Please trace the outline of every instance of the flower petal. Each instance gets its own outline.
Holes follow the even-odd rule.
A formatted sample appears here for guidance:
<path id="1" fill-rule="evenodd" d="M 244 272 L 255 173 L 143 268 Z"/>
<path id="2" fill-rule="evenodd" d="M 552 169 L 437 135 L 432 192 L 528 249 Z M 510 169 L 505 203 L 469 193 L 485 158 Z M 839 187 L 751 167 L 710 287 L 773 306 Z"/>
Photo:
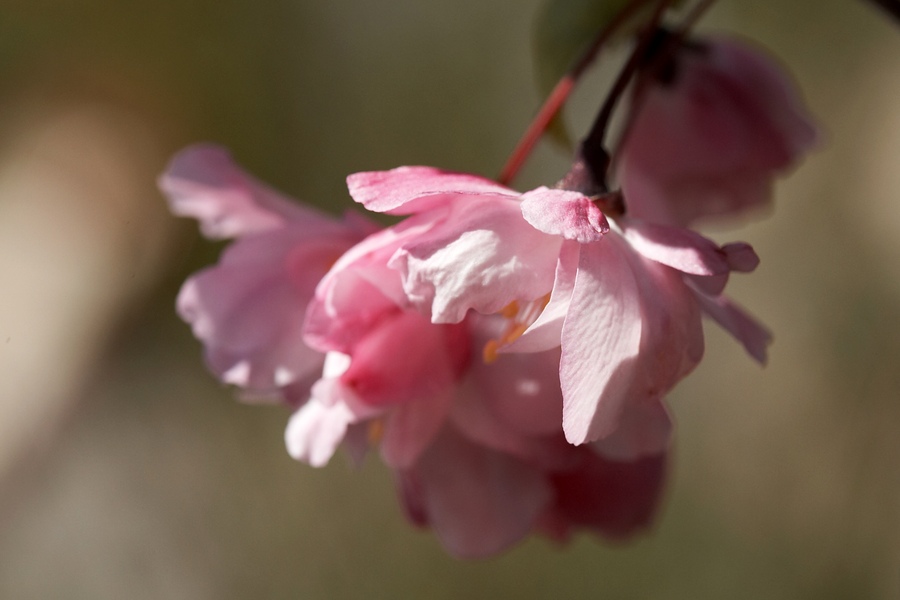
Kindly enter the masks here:
<path id="1" fill-rule="evenodd" d="M 540 352 L 556 348 L 560 345 L 563 325 L 569 309 L 570 300 L 575 283 L 580 250 L 580 244 L 566 240 L 562 245 L 550 299 L 539 316 L 518 339 L 507 345 L 500 348 L 500 353 Z"/>
<path id="2" fill-rule="evenodd" d="M 418 509 L 419 522 L 431 524 L 442 543 L 451 554 L 461 558 L 484 558 L 504 550 L 527 535 L 550 498 L 550 490 L 541 472 L 512 457 L 471 443 L 447 426 L 412 469 L 403 473 L 402 477 L 410 481 L 405 487 L 406 493 L 414 493 L 414 500 L 406 504 Z"/>
<path id="3" fill-rule="evenodd" d="M 350 244 L 347 240 L 307 239 L 304 231 L 289 227 L 259 235 L 247 236 L 235 242 L 224 252 L 219 264 L 199 272 L 186 281 L 177 299 L 178 312 L 183 319 L 192 325 L 195 336 L 203 342 L 209 367 L 225 382 L 240 386 L 256 393 L 269 393 L 312 375 L 322 364 L 322 356 L 304 343 L 301 336 L 306 306 L 313 294 L 318 278 L 324 274 L 329 264 Z"/>
<path id="4" fill-rule="evenodd" d="M 372 211 L 398 215 L 412 214 L 425 211 L 444 204 L 458 196 L 465 195 L 476 196 L 486 194 L 502 197 L 516 197 L 517 193 L 486 178 L 468 174 L 449 172 L 430 167 L 414 166 L 406 166 L 387 171 L 363 172 L 350 175 L 347 179 L 348 189 L 354 200 Z"/>
<path id="5" fill-rule="evenodd" d="M 381 456 L 385 463 L 392 468 L 409 468 L 415 463 L 433 440 L 443 424 L 454 398 L 455 389 L 449 386 L 436 390 L 428 396 L 396 406 L 392 409 L 385 422 L 384 436 L 381 443 Z"/>
<path id="6" fill-rule="evenodd" d="M 642 327 L 641 307 L 637 284 L 624 247 L 625 242 L 618 237 L 609 235 L 602 242 L 582 246 L 578 271 L 567 317 L 562 332 L 562 355 L 560 365 L 560 379 L 564 399 L 563 426 L 567 439 L 575 445 L 605 436 L 615 430 L 620 412 L 630 390 L 639 358 Z"/>
<path id="7" fill-rule="evenodd" d="M 733 40 L 713 39 L 699 47 L 684 46 L 675 57 L 677 64 L 675 79 L 647 86 L 627 137 L 618 155 L 618 176 L 628 207 L 629 215 L 668 225 L 684 226 L 703 218 L 739 216 L 767 204 L 772 196 L 773 178 L 788 169 L 801 155 L 816 143 L 816 130 L 787 74 L 759 49 Z"/>
<path id="8" fill-rule="evenodd" d="M 695 290 L 695 295 L 703 311 L 711 317 L 742 344 L 747 352 L 761 364 L 765 364 L 767 360 L 767 348 L 772 340 L 771 332 L 735 303 L 725 296 L 711 297 L 701 292 Z"/>
<path id="9" fill-rule="evenodd" d="M 312 399 L 291 416 L 285 432 L 285 440 L 288 452 L 294 459 L 305 462 L 316 468 L 326 465 L 342 441 L 350 423 L 357 419 L 347 404 L 338 402 L 328 405 Z"/>
<path id="10" fill-rule="evenodd" d="M 201 144 L 185 148 L 172 159 L 166 171 L 159 179 L 159 187 L 168 196 L 172 212 L 177 215 L 193 217 L 199 220 L 202 232 L 209 238 L 231 238 L 278 228 L 289 222 L 309 224 L 310 231 L 327 231 L 343 229 L 336 221 L 317 211 L 294 202 L 252 177 L 235 164 L 227 150 L 211 144 Z"/>
<path id="11" fill-rule="evenodd" d="M 729 266 L 732 271 L 747 273 L 755 270 L 759 264 L 760 260 L 758 256 L 749 244 L 741 242 L 736 242 L 723 245 L 721 249 L 725 254 Z"/>
<path id="12" fill-rule="evenodd" d="M 580 243 L 588 243 L 598 241 L 609 231 L 609 224 L 599 208 L 588 198 L 576 192 L 550 189 L 543 186 L 521 195 L 521 208 L 524 218 L 537 229 L 552 235 L 560 235 L 570 240 L 574 240 Z"/>
<path id="13" fill-rule="evenodd" d="M 517 201 L 471 198 L 466 202 L 457 202 L 445 221 L 417 240 L 404 245 L 388 264 L 401 272 L 406 292 L 412 302 L 430 314 L 434 323 L 460 322 L 470 308 L 485 314 L 497 312 L 512 301 L 530 301 L 542 297 L 551 289 L 562 239 L 536 230 L 523 219 Z"/>
<path id="14" fill-rule="evenodd" d="M 629 220 L 623 232 L 625 236 L 634 248 L 643 255 L 650 259 L 688 274 L 707 276 L 723 275 L 730 272 L 730 266 L 725 254 L 715 243 L 699 234 L 687 229 L 657 225 L 633 220 Z M 752 248 L 745 245 L 751 253 Z"/>

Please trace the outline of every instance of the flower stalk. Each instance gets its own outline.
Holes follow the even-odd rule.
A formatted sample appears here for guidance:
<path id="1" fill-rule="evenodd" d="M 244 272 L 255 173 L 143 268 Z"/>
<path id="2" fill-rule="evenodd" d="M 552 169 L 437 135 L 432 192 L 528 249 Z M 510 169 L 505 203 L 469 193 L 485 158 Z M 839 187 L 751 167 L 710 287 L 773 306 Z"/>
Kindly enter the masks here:
<path id="1" fill-rule="evenodd" d="M 568 72 L 561 78 L 542 105 L 510 156 L 497 179 L 500 184 L 507 185 L 515 178 L 540 138 L 565 104 L 578 81 L 587 69 L 596 59 L 601 49 L 623 25 L 647 4 L 649 0 L 633 0 L 604 28 L 598 34 L 590 46 Z M 662 4 L 669 4 L 668 0 L 663 0 Z"/>

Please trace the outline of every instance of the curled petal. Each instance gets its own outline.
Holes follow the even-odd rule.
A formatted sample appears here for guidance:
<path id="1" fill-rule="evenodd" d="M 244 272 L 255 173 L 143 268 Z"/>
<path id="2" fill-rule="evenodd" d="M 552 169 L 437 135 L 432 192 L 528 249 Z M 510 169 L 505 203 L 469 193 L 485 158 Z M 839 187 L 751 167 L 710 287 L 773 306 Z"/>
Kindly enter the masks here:
<path id="1" fill-rule="evenodd" d="M 399 405 L 421 400 L 425 401 L 451 387 L 468 359 L 468 341 L 465 335 L 458 335 L 456 329 L 463 329 L 462 325 L 432 325 L 423 314 L 411 311 L 402 311 L 382 318 L 354 347 L 352 363 L 340 377 L 343 384 L 353 390 L 361 400 L 371 406 Z"/>
<path id="2" fill-rule="evenodd" d="M 761 364 L 765 364 L 767 360 L 767 348 L 772 340 L 771 332 L 727 297 L 723 296 L 712 297 L 695 290 L 695 295 L 703 311 L 711 317 L 742 344 L 747 352 Z"/>
<path id="3" fill-rule="evenodd" d="M 551 288 L 562 239 L 536 230 L 523 219 L 517 202 L 509 200 L 474 199 L 470 202 L 456 204 L 446 220 L 427 234 L 403 246 L 388 264 L 402 273 L 405 291 L 412 302 L 431 314 L 434 323 L 460 322 L 470 308 L 485 314 L 496 313 L 512 301 L 532 301 L 545 295 Z"/>
<path id="4" fill-rule="evenodd" d="M 430 167 L 414 166 L 406 166 L 387 171 L 363 172 L 350 175 L 347 179 L 348 189 L 354 200 L 372 211 L 398 215 L 414 214 L 435 208 L 461 196 L 493 195 L 503 198 L 516 197 L 515 192 L 488 179 L 474 175 L 449 172 Z"/>
<path id="5" fill-rule="evenodd" d="M 202 232 L 209 238 L 231 238 L 279 228 L 290 222 L 306 224 L 321 235 L 324 231 L 338 231 L 340 226 L 333 220 L 315 210 L 301 206 L 255 179 L 236 165 L 226 149 L 210 144 L 201 144 L 185 148 L 173 158 L 164 174 L 159 178 L 159 187 L 168 196 L 171 210 L 176 215 L 194 217 L 200 222 Z"/>
<path id="6" fill-rule="evenodd" d="M 309 345 L 322 351 L 336 350 L 347 353 L 382 318 L 398 311 L 408 303 L 399 273 L 387 266 L 388 259 L 405 243 L 422 235 L 442 220 L 438 214 L 427 218 L 411 217 L 400 224 L 371 235 L 348 250 L 338 259 L 317 285 L 315 295 L 307 310 L 304 338 Z"/>
<path id="7" fill-rule="evenodd" d="M 662 226 L 636 221 L 629 221 L 624 230 L 624 235 L 635 249 L 647 258 L 689 274 L 705 276 L 726 275 L 731 269 L 725 253 L 712 241 L 688 229 Z M 745 244 L 751 253 L 752 248 Z"/>
<path id="8" fill-rule="evenodd" d="M 760 260 L 758 256 L 750 245 L 742 242 L 737 242 L 724 245 L 721 249 L 725 254 L 729 266 L 732 271 L 748 273 L 754 271 L 759 264 Z"/>
<path id="9" fill-rule="evenodd" d="M 552 235 L 559 235 L 583 244 L 598 241 L 609 231 L 609 224 L 599 208 L 588 198 L 576 192 L 559 190 L 552 190 L 545 187 L 541 187 L 521 195 L 521 210 L 526 221 L 539 230 Z"/>

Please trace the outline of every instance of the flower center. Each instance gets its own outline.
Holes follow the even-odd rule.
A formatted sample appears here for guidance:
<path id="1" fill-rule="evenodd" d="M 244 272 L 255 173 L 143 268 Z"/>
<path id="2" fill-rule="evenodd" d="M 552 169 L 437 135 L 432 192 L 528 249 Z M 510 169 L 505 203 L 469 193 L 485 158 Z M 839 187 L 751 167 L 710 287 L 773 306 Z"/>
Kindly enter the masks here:
<path id="1" fill-rule="evenodd" d="M 498 338 L 489 340 L 485 345 L 483 351 L 483 359 L 486 364 L 491 364 L 499 358 L 500 349 L 514 342 L 529 328 L 543 311 L 550 299 L 550 293 L 540 298 L 521 304 L 517 301 L 513 301 L 506 306 L 498 313 L 508 321 L 502 333 Z"/>

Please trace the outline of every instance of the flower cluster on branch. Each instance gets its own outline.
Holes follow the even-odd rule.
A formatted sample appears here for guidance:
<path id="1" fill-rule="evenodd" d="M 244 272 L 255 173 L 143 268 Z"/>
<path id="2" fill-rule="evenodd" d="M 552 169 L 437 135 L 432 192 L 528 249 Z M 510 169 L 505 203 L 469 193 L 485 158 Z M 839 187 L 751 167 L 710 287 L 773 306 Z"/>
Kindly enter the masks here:
<path id="1" fill-rule="evenodd" d="M 225 150 L 211 145 L 192 146 L 176 156 L 159 182 L 175 214 L 197 218 L 206 237 L 233 239 L 218 263 L 188 278 L 177 300 L 178 311 L 204 345 L 208 368 L 249 400 L 280 402 L 294 409 L 284 436 L 290 456 L 314 466 L 326 465 L 341 445 L 356 462 L 374 449 L 393 472 L 400 501 L 411 523 L 432 528 L 448 551 L 460 557 L 486 557 L 502 551 L 534 531 L 562 540 L 582 528 L 610 538 L 624 538 L 648 526 L 660 502 L 674 430 L 664 396 L 701 361 L 704 347 L 702 316 L 721 324 L 758 362 L 765 362 L 770 332 L 723 293 L 731 273 L 753 272 L 759 261 L 751 246 L 740 242 L 719 245 L 690 228 L 710 218 L 739 217 L 769 202 L 774 178 L 788 169 L 815 143 L 816 132 L 789 78 L 762 51 L 735 39 L 680 39 L 667 36 L 663 53 L 637 60 L 621 138 L 611 154 L 584 144 L 571 173 L 556 185 L 522 193 L 483 177 L 418 166 L 348 176 L 349 195 L 366 210 L 403 217 L 385 229 L 354 212 L 335 219 L 280 195 L 240 169 Z"/>

